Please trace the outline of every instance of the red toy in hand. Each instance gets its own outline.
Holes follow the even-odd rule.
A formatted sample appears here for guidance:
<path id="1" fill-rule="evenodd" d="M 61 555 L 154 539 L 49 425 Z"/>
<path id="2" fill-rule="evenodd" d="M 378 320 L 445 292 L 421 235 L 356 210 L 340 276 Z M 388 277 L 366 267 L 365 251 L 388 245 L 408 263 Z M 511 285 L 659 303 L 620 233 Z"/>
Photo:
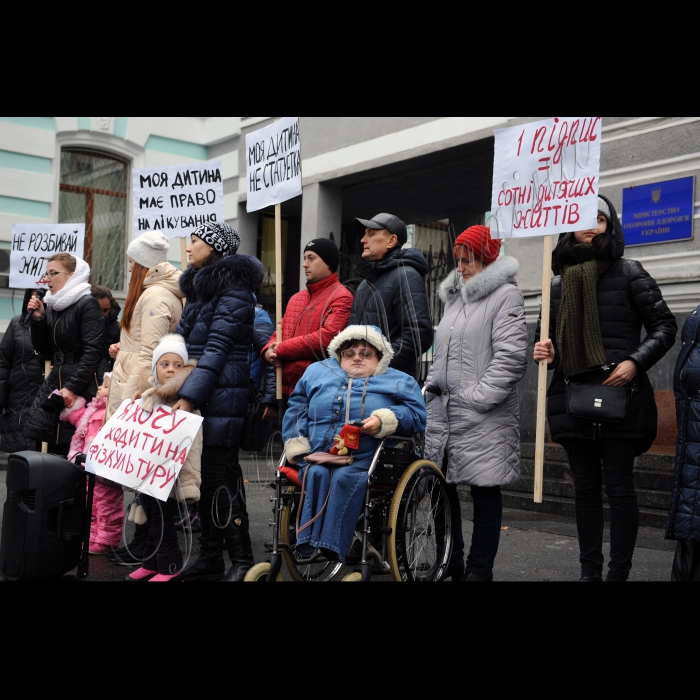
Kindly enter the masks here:
<path id="1" fill-rule="evenodd" d="M 348 456 L 351 450 L 355 451 L 359 450 L 362 432 L 360 428 L 350 425 L 346 425 L 335 439 L 335 444 L 333 448 L 330 452 L 331 455 L 344 456 Z"/>

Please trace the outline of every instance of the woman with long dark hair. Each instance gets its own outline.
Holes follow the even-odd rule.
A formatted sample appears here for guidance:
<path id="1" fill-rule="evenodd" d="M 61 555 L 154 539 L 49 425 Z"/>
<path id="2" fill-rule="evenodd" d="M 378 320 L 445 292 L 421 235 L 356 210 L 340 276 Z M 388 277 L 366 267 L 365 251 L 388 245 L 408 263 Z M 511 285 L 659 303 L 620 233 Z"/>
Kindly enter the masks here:
<path id="1" fill-rule="evenodd" d="M 43 364 L 35 352 L 32 344 L 29 314 L 27 308 L 29 302 L 37 293 L 36 289 L 26 289 L 21 314 L 12 319 L 0 345 L 0 451 L 11 453 L 28 450 L 32 451 L 36 450 L 36 442 L 25 437 L 23 431 L 30 408 L 44 379 Z"/>
<path id="2" fill-rule="evenodd" d="M 188 251 L 190 266 L 179 282 L 188 302 L 177 332 L 185 338 L 190 359 L 197 360 L 197 365 L 180 391 L 180 400 L 173 410 L 200 410 L 204 420 L 200 513 L 202 530 L 200 558 L 182 572 L 182 580 L 219 580 L 225 575 L 224 548 L 228 550 L 233 565 L 225 581 L 242 582 L 254 563 L 250 537 L 243 476 L 238 458 L 241 437 L 249 406 L 250 364 L 249 355 L 252 343 L 255 314 L 255 292 L 264 278 L 263 266 L 256 258 L 237 254 L 241 238 L 229 225 L 211 221 L 194 230 Z"/>
<path id="3" fill-rule="evenodd" d="M 631 571 L 639 524 L 639 508 L 634 487 L 634 462 L 638 456 L 648 451 L 656 440 L 658 415 L 653 389 L 647 374 L 674 345 L 678 328 L 657 284 L 639 262 L 623 258 L 625 242 L 623 229 L 611 200 L 600 196 L 598 224 L 594 229 L 563 234 L 554 253 L 551 311 L 550 340 L 536 343 L 534 357 L 537 362 L 546 360 L 555 373 L 549 393 L 548 416 L 553 441 L 566 449 L 575 484 L 577 521 L 581 554 L 582 582 L 603 581 L 604 558 L 603 551 L 604 517 L 602 490 L 604 482 L 611 509 L 611 546 L 608 581 L 627 582 Z M 643 326 L 647 335 L 640 341 Z"/>

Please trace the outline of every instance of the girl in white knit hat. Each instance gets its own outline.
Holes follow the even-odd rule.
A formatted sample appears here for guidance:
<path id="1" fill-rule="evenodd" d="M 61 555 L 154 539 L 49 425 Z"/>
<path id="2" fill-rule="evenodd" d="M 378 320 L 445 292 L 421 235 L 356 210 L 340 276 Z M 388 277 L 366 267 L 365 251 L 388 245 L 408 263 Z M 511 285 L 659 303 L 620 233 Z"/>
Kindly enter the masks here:
<path id="1" fill-rule="evenodd" d="M 201 429 L 191 448 L 168 501 L 163 503 L 150 496 L 141 494 L 140 501 L 148 515 L 148 532 L 144 549 L 142 566 L 126 579 L 131 582 L 169 582 L 177 579 L 183 568 L 183 557 L 179 544 L 175 524 L 188 504 L 200 501 L 202 437 Z M 183 337 L 173 334 L 165 337 L 156 348 L 153 355 L 151 372 L 143 374 L 139 379 L 137 397 L 143 399 L 142 409 L 149 413 L 163 405 L 172 408 L 179 400 L 179 392 L 197 363 L 189 361 L 187 349 Z M 198 411 L 192 412 L 200 416 Z"/>

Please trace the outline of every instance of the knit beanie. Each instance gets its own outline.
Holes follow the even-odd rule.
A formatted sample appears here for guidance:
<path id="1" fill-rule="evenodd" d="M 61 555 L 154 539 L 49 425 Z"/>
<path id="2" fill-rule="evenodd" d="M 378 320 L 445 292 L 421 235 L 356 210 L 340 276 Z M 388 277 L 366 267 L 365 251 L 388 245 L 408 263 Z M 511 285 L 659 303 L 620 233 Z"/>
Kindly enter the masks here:
<path id="1" fill-rule="evenodd" d="M 145 233 L 138 237 L 129 245 L 127 253 L 128 257 L 140 265 L 149 270 L 167 261 L 170 248 L 170 240 L 161 232 L 155 231 Z"/>
<path id="2" fill-rule="evenodd" d="M 609 205 L 605 200 L 599 197 L 598 202 L 598 211 L 604 215 L 608 221 L 612 221 L 612 217 Z"/>
<path id="3" fill-rule="evenodd" d="M 317 255 L 326 263 L 333 273 L 337 272 L 339 265 L 339 251 L 337 245 L 332 241 L 328 239 L 316 239 L 309 243 L 304 250 L 304 254 L 310 251 Z"/>
<path id="4" fill-rule="evenodd" d="M 154 351 L 153 356 L 152 367 L 153 375 L 157 377 L 156 368 L 158 363 L 163 356 L 171 353 L 177 355 L 182 359 L 184 364 L 189 363 L 189 358 L 187 348 L 183 337 L 176 334 L 171 334 L 164 337 Z"/>
<path id="5" fill-rule="evenodd" d="M 493 264 L 499 257 L 503 242 L 499 239 L 492 239 L 490 229 L 485 226 L 477 225 L 468 229 L 457 238 L 455 245 L 455 256 L 457 256 L 457 247 L 462 246 L 467 248 L 473 253 L 475 257 L 481 260 L 485 266 Z"/>
<path id="6" fill-rule="evenodd" d="M 224 257 L 236 255 L 241 243 L 241 239 L 238 233 L 231 227 L 225 223 L 213 222 L 209 222 L 198 227 L 191 235 L 199 238 L 213 248 L 215 252 Z"/>

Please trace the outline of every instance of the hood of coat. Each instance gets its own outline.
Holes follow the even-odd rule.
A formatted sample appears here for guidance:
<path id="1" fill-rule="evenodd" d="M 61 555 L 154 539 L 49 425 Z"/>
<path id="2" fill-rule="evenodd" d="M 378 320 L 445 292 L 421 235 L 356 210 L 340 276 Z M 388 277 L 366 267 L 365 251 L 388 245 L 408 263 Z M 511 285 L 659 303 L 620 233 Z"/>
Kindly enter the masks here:
<path id="1" fill-rule="evenodd" d="M 374 282 L 380 277 L 389 271 L 405 265 L 415 268 L 423 278 L 429 273 L 429 266 L 423 254 L 418 250 L 410 248 L 408 249 L 395 249 L 389 252 L 381 261 L 366 263 L 363 268 L 365 277 L 369 282 Z"/>
<path id="2" fill-rule="evenodd" d="M 342 332 L 333 340 L 328 349 L 329 355 L 341 364 L 340 349 L 347 341 L 360 340 L 365 341 L 371 345 L 382 353 L 382 359 L 379 364 L 374 376 L 381 376 L 387 373 L 390 365 L 395 353 L 391 344 L 383 335 L 378 327 L 372 326 L 356 326 L 351 326 Z"/>
<path id="3" fill-rule="evenodd" d="M 458 270 L 453 271 L 441 285 L 439 293 L 443 303 L 448 304 L 461 294 L 464 303 L 470 303 L 479 301 L 487 297 L 505 284 L 516 284 L 515 280 L 520 268 L 518 260 L 509 256 L 504 256 L 464 283 Z"/>
<path id="4" fill-rule="evenodd" d="M 156 266 L 149 271 L 144 283 L 145 288 L 156 286 L 162 287 L 173 294 L 178 298 L 185 298 L 180 288 L 180 278 L 182 273 L 171 264 L 166 262 Z"/>
<path id="5" fill-rule="evenodd" d="M 107 325 L 110 325 L 118 321 L 121 312 L 121 308 L 117 303 L 117 306 L 110 309 L 109 315 L 106 320 Z"/>
<path id="6" fill-rule="evenodd" d="M 171 405 L 179 400 L 179 393 L 192 372 L 196 367 L 197 361 L 191 360 L 181 371 L 165 384 L 158 388 L 155 388 L 156 378 L 151 372 L 145 372 L 140 376 L 138 384 L 138 390 L 141 394 L 144 401 L 143 408 L 146 412 L 151 412 L 154 404 L 158 400 L 167 405 Z"/>
<path id="7" fill-rule="evenodd" d="M 227 289 L 244 289 L 252 294 L 261 285 L 264 278 L 264 270 L 261 263 L 255 258 L 244 255 L 236 255 L 223 258 L 215 263 L 200 270 L 192 267 L 188 268 L 180 277 L 180 288 L 189 301 L 209 302 Z"/>

